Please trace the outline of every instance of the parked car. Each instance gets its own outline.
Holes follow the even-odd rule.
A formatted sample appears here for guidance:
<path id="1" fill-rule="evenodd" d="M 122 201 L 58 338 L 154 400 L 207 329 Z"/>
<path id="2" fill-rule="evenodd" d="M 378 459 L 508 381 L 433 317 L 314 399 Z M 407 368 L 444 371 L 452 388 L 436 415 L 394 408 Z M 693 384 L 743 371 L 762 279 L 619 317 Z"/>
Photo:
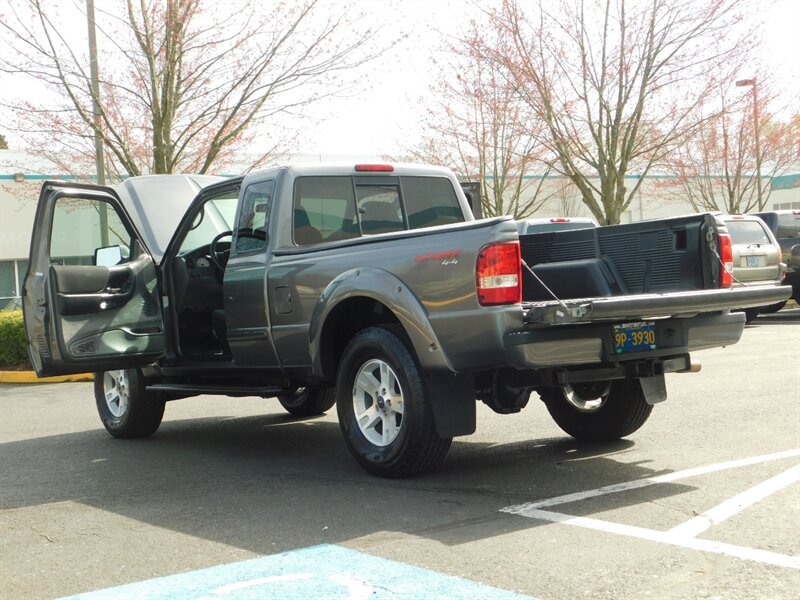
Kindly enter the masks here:
<path id="1" fill-rule="evenodd" d="M 517 221 L 517 229 L 519 235 L 557 231 L 594 228 L 598 227 L 597 222 L 591 218 L 579 217 L 554 217 L 552 218 L 530 218 Z"/>
<path id="2" fill-rule="evenodd" d="M 787 268 L 783 284 L 792 287 L 792 298 L 800 304 L 800 210 L 788 210 L 781 210 L 756 213 L 755 216 L 761 218 L 777 239 L 782 251 L 782 262 L 786 264 Z M 786 302 L 782 302 L 770 307 L 770 311 L 774 312 L 781 309 Z"/>
<path id="3" fill-rule="evenodd" d="M 781 249 L 776 238 L 765 222 L 755 215 L 720 215 L 716 217 L 726 225 L 732 242 L 732 274 L 734 287 L 745 287 L 767 285 L 781 285 L 786 268 L 781 259 Z M 773 305 L 743 309 L 749 322 L 756 318 L 761 312 L 767 312 Z"/>

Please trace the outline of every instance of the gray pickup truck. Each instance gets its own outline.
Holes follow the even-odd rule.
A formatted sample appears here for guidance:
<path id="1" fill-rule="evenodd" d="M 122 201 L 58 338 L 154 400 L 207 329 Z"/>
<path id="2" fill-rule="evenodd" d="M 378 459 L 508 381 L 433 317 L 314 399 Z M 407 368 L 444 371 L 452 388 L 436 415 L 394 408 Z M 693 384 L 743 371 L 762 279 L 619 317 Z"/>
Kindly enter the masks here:
<path id="1" fill-rule="evenodd" d="M 94 371 L 96 404 L 104 426 L 116 438 L 146 437 L 160 426 L 166 401 L 199 394 L 276 397 L 288 412 L 299 417 L 320 414 L 335 405 L 348 449 L 367 472 L 397 478 L 422 472 L 443 459 L 454 437 L 475 431 L 477 399 L 501 414 L 519 412 L 535 390 L 561 429 L 581 440 L 611 440 L 629 435 L 645 423 L 654 404 L 666 398 L 664 373 L 696 370 L 689 351 L 737 343 L 744 329 L 744 316 L 729 309 L 772 304 L 789 296 L 788 288 L 730 288 L 731 239 L 710 214 L 625 225 L 519 236 L 509 216 L 475 221 L 456 178 L 447 169 L 407 165 L 312 165 L 283 167 L 229 179 L 180 175 L 131 178 L 111 188 L 50 181 L 43 185 L 36 216 L 23 301 L 30 357 L 39 376 Z"/>

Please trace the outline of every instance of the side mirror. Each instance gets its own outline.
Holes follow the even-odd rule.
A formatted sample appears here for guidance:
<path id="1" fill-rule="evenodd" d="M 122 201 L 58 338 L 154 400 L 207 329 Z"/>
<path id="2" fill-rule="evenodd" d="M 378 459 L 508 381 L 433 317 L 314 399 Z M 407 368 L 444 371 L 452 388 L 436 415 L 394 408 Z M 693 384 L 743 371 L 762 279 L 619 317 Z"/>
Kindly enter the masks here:
<path id="1" fill-rule="evenodd" d="M 122 261 L 123 255 L 122 248 L 118 245 L 96 248 L 95 250 L 93 263 L 97 266 L 103 266 L 108 267 L 116 265 Z"/>

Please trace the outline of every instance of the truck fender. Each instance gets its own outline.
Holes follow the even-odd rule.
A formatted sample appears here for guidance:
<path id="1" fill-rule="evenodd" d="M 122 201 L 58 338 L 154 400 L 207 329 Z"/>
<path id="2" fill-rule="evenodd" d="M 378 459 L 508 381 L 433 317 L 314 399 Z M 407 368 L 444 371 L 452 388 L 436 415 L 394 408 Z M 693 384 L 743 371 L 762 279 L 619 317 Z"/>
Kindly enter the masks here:
<path id="1" fill-rule="evenodd" d="M 401 280 L 391 273 L 382 269 L 369 267 L 352 269 L 337 276 L 322 292 L 311 316 L 309 333 L 310 353 L 314 375 L 322 380 L 330 380 L 336 375 L 330 372 L 330 367 L 323 364 L 323 335 L 330 318 L 336 318 L 336 309 L 349 300 L 366 298 L 380 303 L 393 313 L 406 333 L 425 377 L 438 434 L 444 438 L 473 433 L 475 429 L 475 400 L 474 383 L 471 376 L 456 373 L 444 352 L 429 322 L 427 311 L 416 296 Z"/>
<path id="2" fill-rule="evenodd" d="M 321 377 L 331 374 L 325 372 L 322 355 L 322 336 L 329 318 L 342 303 L 355 298 L 365 298 L 377 301 L 391 311 L 401 324 L 412 345 L 422 370 L 441 370 L 454 371 L 441 346 L 430 324 L 426 310 L 416 296 L 401 280 L 391 273 L 379 268 L 368 267 L 351 269 L 341 274 L 331 281 L 321 294 L 311 316 L 309 334 L 310 352 L 314 374 Z"/>

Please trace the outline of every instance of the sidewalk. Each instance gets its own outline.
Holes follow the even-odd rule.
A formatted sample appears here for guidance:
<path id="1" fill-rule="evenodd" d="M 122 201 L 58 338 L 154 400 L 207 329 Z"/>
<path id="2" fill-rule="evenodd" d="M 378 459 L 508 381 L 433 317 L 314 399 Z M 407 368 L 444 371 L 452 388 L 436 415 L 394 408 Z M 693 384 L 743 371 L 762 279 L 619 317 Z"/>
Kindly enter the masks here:
<path id="1" fill-rule="evenodd" d="M 93 375 L 90 373 L 76 374 L 50 377 L 38 378 L 34 371 L 0 371 L 0 383 L 4 384 L 39 383 L 51 383 L 68 382 L 89 381 L 93 381 Z"/>

